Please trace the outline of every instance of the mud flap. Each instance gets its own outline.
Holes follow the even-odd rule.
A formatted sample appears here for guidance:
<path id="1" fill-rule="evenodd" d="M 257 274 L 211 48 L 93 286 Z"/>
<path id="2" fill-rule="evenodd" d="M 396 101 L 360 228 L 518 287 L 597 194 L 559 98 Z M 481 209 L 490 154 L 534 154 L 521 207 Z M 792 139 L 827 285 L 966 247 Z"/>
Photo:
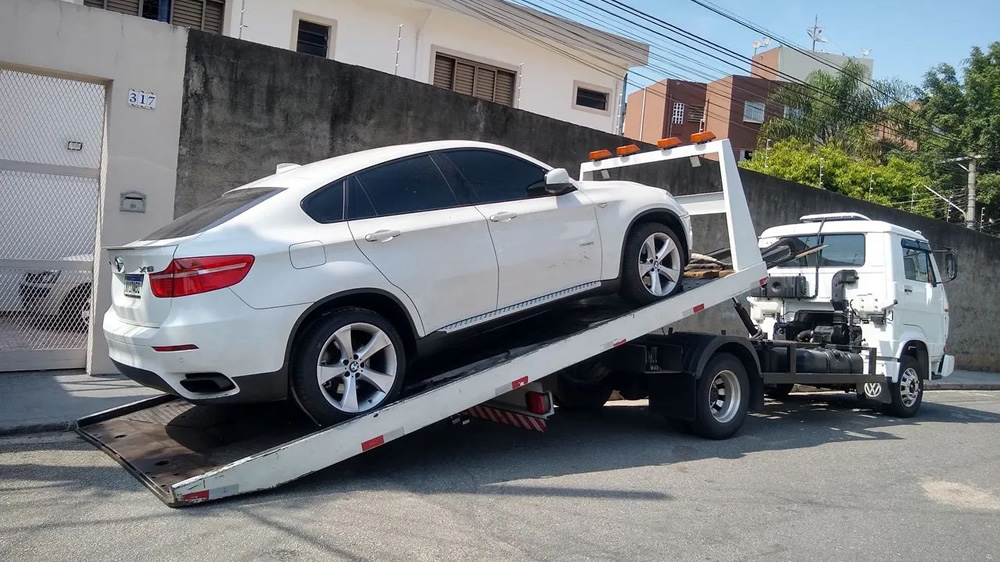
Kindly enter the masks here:
<path id="1" fill-rule="evenodd" d="M 862 399 L 875 401 L 886 404 L 892 403 L 891 396 L 889 390 L 890 379 L 886 378 L 880 382 L 869 382 L 857 383 L 856 390 L 858 397 Z"/>

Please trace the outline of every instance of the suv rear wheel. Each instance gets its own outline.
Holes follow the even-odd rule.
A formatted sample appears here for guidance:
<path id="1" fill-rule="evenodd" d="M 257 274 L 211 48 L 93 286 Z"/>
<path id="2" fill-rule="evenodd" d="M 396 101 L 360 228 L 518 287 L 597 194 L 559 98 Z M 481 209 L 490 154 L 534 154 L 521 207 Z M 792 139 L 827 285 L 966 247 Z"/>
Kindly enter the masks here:
<path id="1" fill-rule="evenodd" d="M 299 340 L 290 379 L 293 396 L 305 413 L 321 426 L 331 425 L 390 403 L 397 397 L 402 386 L 406 363 L 405 353 L 402 341 L 395 328 L 387 319 L 370 310 L 352 307 L 337 309 L 321 317 L 306 328 Z"/>

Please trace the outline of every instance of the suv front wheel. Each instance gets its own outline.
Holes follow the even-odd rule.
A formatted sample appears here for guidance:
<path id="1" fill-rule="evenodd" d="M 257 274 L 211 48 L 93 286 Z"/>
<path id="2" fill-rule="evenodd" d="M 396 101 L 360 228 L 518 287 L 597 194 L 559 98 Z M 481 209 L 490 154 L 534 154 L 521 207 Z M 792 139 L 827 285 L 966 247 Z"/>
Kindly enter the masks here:
<path id="1" fill-rule="evenodd" d="M 399 395 L 405 373 L 406 359 L 402 341 L 393 325 L 379 314 L 366 309 L 350 307 L 334 310 L 315 321 L 305 330 L 298 344 L 290 378 L 292 393 L 299 405 L 318 425 L 329 426 L 392 402 Z"/>
<path id="2" fill-rule="evenodd" d="M 685 265 L 685 252 L 678 236 L 671 228 L 661 223 L 650 222 L 637 225 L 628 235 L 624 248 L 622 267 L 621 292 L 624 298 L 636 304 L 645 305 L 675 294 L 681 289 Z"/>

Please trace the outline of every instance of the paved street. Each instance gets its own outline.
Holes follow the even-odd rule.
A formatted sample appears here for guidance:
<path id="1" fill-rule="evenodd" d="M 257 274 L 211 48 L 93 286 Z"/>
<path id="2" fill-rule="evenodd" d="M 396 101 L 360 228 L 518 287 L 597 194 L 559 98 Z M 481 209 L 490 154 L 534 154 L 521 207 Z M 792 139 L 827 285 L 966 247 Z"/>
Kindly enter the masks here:
<path id="1" fill-rule="evenodd" d="M 928 394 L 921 416 L 910 422 L 856 409 L 854 400 L 837 396 L 825 403 L 793 397 L 787 404 L 769 403 L 765 413 L 752 417 L 737 439 L 712 443 L 672 432 L 635 402 L 610 405 L 599 417 L 557 414 L 546 436 L 483 423 L 462 427 L 438 425 L 275 491 L 179 510 L 167 508 L 108 457 L 68 433 L 0 438 L 0 560 L 434 560 L 445 559 L 490 560 L 740 560 L 979 560 L 1000 559 L 1000 392 L 941 391 Z"/>

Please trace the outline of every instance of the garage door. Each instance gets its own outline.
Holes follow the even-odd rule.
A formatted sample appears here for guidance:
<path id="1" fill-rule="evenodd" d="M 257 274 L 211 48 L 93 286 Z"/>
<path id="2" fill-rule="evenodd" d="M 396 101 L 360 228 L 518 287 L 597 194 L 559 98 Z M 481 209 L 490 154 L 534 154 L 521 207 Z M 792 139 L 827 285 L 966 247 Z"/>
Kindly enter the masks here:
<path id="1" fill-rule="evenodd" d="M 105 85 L 0 68 L 0 251 L 0 371 L 75 368 L 85 367 L 92 295 L 91 291 L 100 195 L 100 177 L 105 121 Z"/>

